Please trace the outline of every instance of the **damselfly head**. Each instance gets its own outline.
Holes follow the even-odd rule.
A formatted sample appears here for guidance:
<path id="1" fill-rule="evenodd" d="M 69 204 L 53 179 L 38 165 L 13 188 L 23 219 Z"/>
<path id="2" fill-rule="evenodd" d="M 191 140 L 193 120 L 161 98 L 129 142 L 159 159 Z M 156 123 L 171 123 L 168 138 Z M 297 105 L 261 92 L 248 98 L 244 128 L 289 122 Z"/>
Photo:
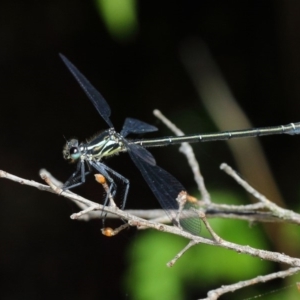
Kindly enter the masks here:
<path id="1" fill-rule="evenodd" d="M 64 159 L 70 161 L 70 162 L 74 162 L 80 158 L 81 154 L 80 148 L 78 140 L 74 139 L 70 139 L 72 140 L 67 141 L 63 149 L 63 155 Z"/>

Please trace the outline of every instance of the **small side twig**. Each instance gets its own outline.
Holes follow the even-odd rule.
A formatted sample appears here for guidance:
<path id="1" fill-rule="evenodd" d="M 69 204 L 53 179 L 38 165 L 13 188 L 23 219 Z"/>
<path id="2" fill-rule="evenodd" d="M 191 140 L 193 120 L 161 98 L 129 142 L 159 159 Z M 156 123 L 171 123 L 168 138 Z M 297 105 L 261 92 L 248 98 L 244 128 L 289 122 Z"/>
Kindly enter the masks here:
<path id="1" fill-rule="evenodd" d="M 222 240 L 215 232 L 210 225 L 207 219 L 206 218 L 205 213 L 204 213 L 200 211 L 199 214 L 199 215 L 207 229 L 213 238 L 217 243 L 221 243 L 222 241 Z"/>
<path id="2" fill-rule="evenodd" d="M 190 240 L 187 246 L 179 252 L 178 253 L 171 261 L 167 263 L 168 268 L 169 267 L 173 267 L 174 265 L 181 256 L 189 249 L 193 246 L 197 244 L 197 242 L 193 240 Z"/>
<path id="3" fill-rule="evenodd" d="M 180 150 L 186 157 L 193 173 L 194 175 L 194 179 L 202 196 L 202 200 L 206 203 L 210 203 L 211 201 L 210 195 L 207 190 L 204 181 L 204 179 L 201 173 L 199 164 L 198 163 L 194 154 L 192 147 L 187 143 L 182 143 L 180 149 Z M 184 134 L 180 129 L 163 115 L 160 111 L 156 109 L 152 113 L 163 122 L 170 130 L 174 132 L 175 135 L 179 136 Z"/>
<path id="4" fill-rule="evenodd" d="M 281 208 L 274 203 L 269 200 L 255 189 L 248 183 L 239 176 L 236 171 L 234 171 L 231 167 L 224 163 L 220 165 L 220 169 L 224 171 L 229 175 L 249 193 L 259 200 L 262 207 L 260 208 L 264 208 L 269 210 L 275 216 L 281 219 L 286 220 L 284 219 L 291 221 L 299 222 L 300 216 L 300 215 L 290 210 L 285 209 Z"/>

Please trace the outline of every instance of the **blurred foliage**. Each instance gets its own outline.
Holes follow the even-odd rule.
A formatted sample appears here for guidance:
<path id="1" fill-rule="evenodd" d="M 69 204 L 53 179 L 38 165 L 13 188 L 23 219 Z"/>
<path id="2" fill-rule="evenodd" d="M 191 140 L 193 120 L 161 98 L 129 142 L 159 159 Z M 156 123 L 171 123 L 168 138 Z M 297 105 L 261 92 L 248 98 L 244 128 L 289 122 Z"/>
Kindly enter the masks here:
<path id="1" fill-rule="evenodd" d="M 209 287 L 216 287 L 222 284 L 229 284 L 237 281 L 249 279 L 256 276 L 266 274 L 271 271 L 272 263 L 217 247 L 213 247 L 205 245 L 198 245 L 188 250 L 177 262 L 172 268 L 167 268 L 166 263 L 170 261 L 188 242 L 180 237 L 149 230 L 143 233 L 140 233 L 132 245 L 128 253 L 128 257 L 129 269 L 125 275 L 125 290 L 129 292 L 131 299 L 162 299 L 162 294 L 164 299 L 187 299 L 187 293 L 194 292 L 199 296 L 200 291 L 207 291 Z M 244 221 L 217 219 L 209 219 L 210 223 L 214 230 L 223 238 L 229 241 L 262 249 L 267 249 L 267 244 L 260 225 L 249 227 L 248 223 Z M 230 204 L 238 204 L 238 197 L 226 191 L 212 193 L 212 198 L 215 201 Z M 203 225 L 202 236 L 209 236 Z"/>
<path id="2" fill-rule="evenodd" d="M 98 10 L 102 17 L 108 31 L 113 39 L 122 42 L 132 39 L 136 35 L 138 28 L 137 14 L 136 7 L 136 0 L 96 0 Z"/>

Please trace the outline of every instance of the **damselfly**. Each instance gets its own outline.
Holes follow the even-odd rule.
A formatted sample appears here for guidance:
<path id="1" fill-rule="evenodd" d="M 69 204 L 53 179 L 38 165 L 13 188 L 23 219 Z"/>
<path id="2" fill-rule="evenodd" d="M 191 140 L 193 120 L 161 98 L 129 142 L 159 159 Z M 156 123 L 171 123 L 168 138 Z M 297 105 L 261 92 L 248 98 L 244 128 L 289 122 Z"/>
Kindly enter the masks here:
<path id="1" fill-rule="evenodd" d="M 105 158 L 114 155 L 120 152 L 128 152 L 132 160 L 140 172 L 162 207 L 175 225 L 178 225 L 178 220 L 182 228 L 194 234 L 200 234 L 201 223 L 194 209 L 194 205 L 187 201 L 182 210 L 177 200 L 181 192 L 185 190 L 181 183 L 165 170 L 156 165 L 156 161 L 150 152 L 144 148 L 176 144 L 187 142 L 189 143 L 222 140 L 227 140 L 232 138 L 253 137 L 278 134 L 287 134 L 292 135 L 300 133 L 300 123 L 292 123 L 287 125 L 223 132 L 207 134 L 202 134 L 148 139 L 130 140 L 125 138 L 130 134 L 141 134 L 156 131 L 156 127 L 135 119 L 127 118 L 120 133 L 116 132 L 110 118 L 111 111 L 109 105 L 103 97 L 74 65 L 65 57 L 65 56 L 60 55 L 62 59 L 72 74 L 78 82 L 101 116 L 107 124 L 109 128 L 86 143 L 81 143 L 76 139 L 72 139 L 67 142 L 63 150 L 63 155 L 65 159 L 73 162 L 77 162 L 77 166 L 76 170 L 63 186 L 65 190 L 73 188 L 84 183 L 87 175 L 91 173 L 93 168 L 104 176 L 109 183 L 109 191 L 112 196 L 116 195 L 117 188 L 114 178 L 118 179 L 125 184 L 125 189 L 122 208 L 124 208 L 126 201 L 130 184 L 128 179 L 110 168 L 101 161 Z M 106 197 L 104 204 L 106 204 L 108 197 Z"/>

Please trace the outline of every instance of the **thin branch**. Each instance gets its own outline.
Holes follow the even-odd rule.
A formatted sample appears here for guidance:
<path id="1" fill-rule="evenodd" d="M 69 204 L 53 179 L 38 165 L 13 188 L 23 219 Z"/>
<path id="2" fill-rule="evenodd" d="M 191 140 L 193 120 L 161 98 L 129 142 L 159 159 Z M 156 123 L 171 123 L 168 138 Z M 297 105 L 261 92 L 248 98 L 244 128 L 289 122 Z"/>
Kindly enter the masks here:
<path id="1" fill-rule="evenodd" d="M 295 267 L 300 267 L 300 259 L 291 257 L 284 254 L 254 248 L 247 246 L 240 245 L 223 240 L 220 243 L 200 236 L 196 236 L 191 234 L 176 227 L 153 222 L 142 219 L 119 209 L 117 207 L 105 206 L 86 199 L 68 191 L 63 191 L 59 196 L 65 197 L 73 201 L 82 203 L 88 206 L 93 206 L 94 210 L 105 212 L 117 215 L 123 220 L 127 220 L 129 225 L 138 227 L 141 226 L 177 235 L 191 240 L 196 244 L 204 243 L 203 244 L 220 247 L 235 251 L 239 253 L 247 254 L 253 256 L 263 259 L 286 264 Z M 51 188 L 43 185 L 39 183 L 21 178 L 0 170 L 0 177 L 15 181 L 16 182 L 34 187 L 49 192 L 54 192 Z M 71 215 L 71 219 L 77 219 L 78 215 L 76 214 Z M 56 191 L 59 188 L 55 188 Z"/>
<path id="2" fill-rule="evenodd" d="M 201 173 L 199 164 L 198 163 L 195 157 L 192 147 L 187 143 L 182 143 L 180 148 L 180 152 L 182 152 L 186 157 L 193 173 L 194 175 L 194 179 L 202 196 L 202 198 L 203 202 L 207 203 L 211 202 L 210 195 L 207 190 L 204 181 L 204 179 Z M 174 132 L 175 135 L 180 136 L 185 134 L 174 124 L 169 120 L 158 110 L 154 110 L 153 113 L 156 117 L 160 119 L 170 130 Z"/>
<path id="3" fill-rule="evenodd" d="M 278 219 L 278 217 L 269 212 L 259 212 L 255 210 L 263 207 L 260 203 L 240 206 L 236 205 L 230 205 L 209 203 L 211 204 L 202 207 L 203 210 L 208 218 L 215 217 L 244 220 L 251 222 L 282 222 L 300 224 L 300 215 L 292 212 L 293 218 L 291 219 Z M 157 220 L 162 223 L 168 223 L 169 219 L 163 210 L 157 209 L 152 210 L 125 210 L 128 214 L 137 216 L 141 218 Z M 28 180 L 8 173 L 0 169 L 0 178 L 5 178 L 21 184 L 34 187 L 40 190 L 58 194 L 48 186 L 32 180 Z M 87 215 L 82 215 L 80 220 L 87 221 L 94 219 L 100 219 L 104 215 L 97 211 L 92 211 Z M 90 206 L 91 205 L 84 202 L 76 201 L 72 197 L 68 199 L 72 201 L 82 210 Z M 40 170 L 41 177 L 50 175 L 49 178 L 54 178 L 47 170 Z M 69 191 L 67 192 L 63 192 L 62 196 L 66 196 L 65 193 L 67 193 L 76 196 L 75 194 Z M 110 214 L 106 218 L 117 218 L 118 216 Z M 81 199 L 83 198 L 77 195 L 77 199 Z M 284 215 L 288 218 L 288 213 Z"/>
<path id="4" fill-rule="evenodd" d="M 16 182 L 22 185 L 25 185 L 34 187 L 40 190 L 54 193 L 54 192 L 49 186 L 36 182 L 32 180 L 28 180 L 14 175 L 6 172 L 7 171 L 0 170 L 0 178 L 5 178 L 12 181 Z"/>
<path id="5" fill-rule="evenodd" d="M 237 183 L 241 185 L 246 191 L 252 195 L 261 202 L 261 203 L 263 207 L 261 208 L 267 209 L 275 216 L 283 220 L 288 220 L 289 222 L 293 222 L 299 224 L 300 216 L 300 215 L 290 210 L 285 209 L 281 208 L 274 203 L 269 200 L 263 195 L 260 193 L 244 180 L 229 166 L 227 164 L 223 163 L 220 168 L 226 172 L 229 175 L 235 179 Z"/>
<path id="6" fill-rule="evenodd" d="M 229 292 L 233 292 L 239 289 L 243 288 L 247 286 L 254 285 L 260 283 L 265 283 L 265 282 L 279 278 L 283 278 L 297 274 L 300 270 L 300 268 L 296 267 L 298 268 L 291 268 L 287 270 L 274 273 L 262 276 L 258 276 L 252 279 L 243 281 L 230 285 L 223 285 L 222 287 L 208 292 L 208 296 L 207 298 L 199 299 L 200 300 L 215 300 L 219 298 L 222 295 Z"/>
<path id="7" fill-rule="evenodd" d="M 222 243 L 223 240 L 216 234 L 210 225 L 206 218 L 205 214 L 202 212 L 199 213 L 199 214 L 202 220 L 208 231 L 211 235 L 217 244 L 218 243 Z"/>
<path id="8" fill-rule="evenodd" d="M 197 244 L 196 241 L 192 240 L 190 240 L 187 246 L 183 249 L 169 262 L 167 264 L 168 267 L 173 267 L 174 265 L 181 256 L 188 250 L 193 246 Z"/>

